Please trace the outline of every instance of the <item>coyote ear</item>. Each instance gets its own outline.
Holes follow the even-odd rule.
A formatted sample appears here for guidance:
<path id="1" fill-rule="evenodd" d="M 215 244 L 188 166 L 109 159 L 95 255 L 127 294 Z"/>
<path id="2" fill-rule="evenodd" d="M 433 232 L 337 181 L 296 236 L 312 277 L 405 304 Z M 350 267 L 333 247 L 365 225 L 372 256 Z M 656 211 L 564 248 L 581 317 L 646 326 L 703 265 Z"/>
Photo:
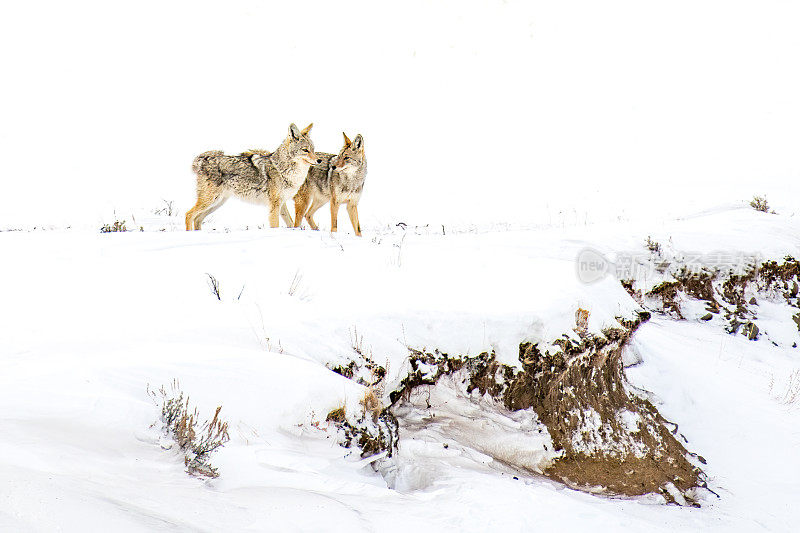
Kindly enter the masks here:
<path id="1" fill-rule="evenodd" d="M 297 126 L 293 123 L 292 123 L 289 128 L 289 136 L 295 140 L 299 140 L 300 136 L 300 132 Z"/>
<path id="2" fill-rule="evenodd" d="M 352 142 L 347 136 L 345 132 L 342 132 L 344 139 L 345 146 L 348 147 L 350 146 Z"/>
<path id="3" fill-rule="evenodd" d="M 355 138 L 353 142 L 354 148 L 359 150 L 363 150 L 364 146 L 364 143 L 363 138 L 361 134 L 358 134 Z"/>
<path id="4" fill-rule="evenodd" d="M 307 136 L 313 126 L 313 123 L 311 123 L 305 128 L 301 131 L 301 134 L 305 136 Z"/>

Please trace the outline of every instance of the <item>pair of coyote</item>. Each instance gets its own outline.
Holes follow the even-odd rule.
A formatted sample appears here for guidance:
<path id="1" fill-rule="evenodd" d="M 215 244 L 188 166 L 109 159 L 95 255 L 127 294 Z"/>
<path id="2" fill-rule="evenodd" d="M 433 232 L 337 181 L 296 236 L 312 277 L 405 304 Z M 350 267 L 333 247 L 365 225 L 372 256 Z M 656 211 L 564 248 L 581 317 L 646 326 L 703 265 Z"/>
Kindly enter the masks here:
<path id="1" fill-rule="evenodd" d="M 250 150 L 237 155 L 226 155 L 221 151 L 209 151 L 199 155 L 193 161 L 192 168 L 197 178 L 197 203 L 186 213 L 186 230 L 200 230 L 204 218 L 219 208 L 229 198 L 234 196 L 252 203 L 268 205 L 270 227 L 278 227 L 280 216 L 289 227 L 299 227 L 304 217 L 315 231 L 319 228 L 313 218 L 314 213 L 326 204 L 330 203 L 332 232 L 336 232 L 339 206 L 346 203 L 349 217 L 356 235 L 361 236 L 357 207 L 363 188 L 366 172 L 366 162 L 363 138 L 359 133 L 352 142 L 344 133 L 344 145 L 338 155 L 316 152 L 309 136 L 313 123 L 301 131 L 295 124 L 291 124 L 286 139 L 273 153 L 263 150 Z M 293 197 L 295 206 L 295 218 L 293 222 L 285 203 Z"/>

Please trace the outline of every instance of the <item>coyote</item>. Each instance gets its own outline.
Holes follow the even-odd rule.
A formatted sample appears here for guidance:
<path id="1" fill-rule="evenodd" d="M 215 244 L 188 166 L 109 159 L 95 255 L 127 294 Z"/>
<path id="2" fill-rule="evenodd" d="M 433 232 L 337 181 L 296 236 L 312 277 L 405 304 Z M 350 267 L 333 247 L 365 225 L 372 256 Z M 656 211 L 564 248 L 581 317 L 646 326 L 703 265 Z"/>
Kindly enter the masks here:
<path id="1" fill-rule="evenodd" d="M 219 208 L 231 195 L 252 203 L 269 205 L 269 226 L 274 228 L 279 226 L 279 213 L 290 228 L 293 224 L 284 202 L 293 197 L 304 182 L 311 166 L 322 161 L 315 153 L 309 134 L 313 124 L 300 131 L 295 124 L 290 124 L 287 139 L 272 153 L 262 150 L 251 150 L 238 155 L 229 156 L 218 150 L 205 152 L 194 159 L 192 168 L 197 177 L 197 203 L 186 213 L 186 230 L 199 230 L 205 217 Z"/>
<path id="2" fill-rule="evenodd" d="M 294 197 L 295 207 L 295 216 L 294 227 L 300 227 L 304 216 L 313 230 L 317 230 L 318 226 L 313 219 L 313 213 L 330 201 L 331 217 L 331 232 L 336 232 L 339 207 L 342 203 L 347 203 L 347 211 L 356 235 L 361 237 L 361 230 L 358 216 L 357 205 L 361 196 L 367 171 L 363 136 L 359 133 L 352 142 L 343 131 L 344 145 L 338 155 L 319 153 L 321 162 L 311 166 L 307 179 Z"/>

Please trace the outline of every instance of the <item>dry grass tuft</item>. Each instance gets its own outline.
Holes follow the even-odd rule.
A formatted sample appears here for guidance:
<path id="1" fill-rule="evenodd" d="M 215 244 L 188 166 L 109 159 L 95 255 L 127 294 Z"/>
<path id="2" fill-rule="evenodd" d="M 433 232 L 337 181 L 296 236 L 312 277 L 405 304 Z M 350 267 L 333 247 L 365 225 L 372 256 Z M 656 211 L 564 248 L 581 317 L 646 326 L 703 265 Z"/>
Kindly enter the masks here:
<path id="1" fill-rule="evenodd" d="M 350 331 L 351 341 L 351 346 L 355 352 L 363 358 L 367 360 L 371 360 L 371 350 L 365 346 L 364 341 L 364 337 L 358 333 L 358 329 L 354 326 Z"/>
<path id="2" fill-rule="evenodd" d="M 786 381 L 786 386 L 784 392 L 773 395 L 774 383 L 774 378 L 771 379 L 769 390 L 775 400 L 784 405 L 792 407 L 796 405 L 800 400 L 800 369 L 796 369 L 790 373 Z"/>
<path id="3" fill-rule="evenodd" d="M 382 406 L 380 401 L 373 388 L 369 387 L 365 391 L 364 395 L 359 402 L 362 408 L 362 412 L 365 417 L 370 413 L 373 422 L 377 422 L 378 418 L 382 411 Z"/>
<path id="4" fill-rule="evenodd" d="M 346 420 L 346 409 L 344 405 L 330 411 L 326 417 L 326 421 L 338 422 L 341 423 Z"/>
<path id="5" fill-rule="evenodd" d="M 289 286 L 287 293 L 290 296 L 296 297 L 302 301 L 311 300 L 312 294 L 308 286 L 303 283 L 303 271 L 298 268 L 295 272 Z"/>
<path id="6" fill-rule="evenodd" d="M 585 337 L 588 333 L 588 323 L 590 312 L 587 310 L 580 308 L 578 308 L 575 314 L 575 319 L 576 325 L 574 330 L 581 338 Z"/>

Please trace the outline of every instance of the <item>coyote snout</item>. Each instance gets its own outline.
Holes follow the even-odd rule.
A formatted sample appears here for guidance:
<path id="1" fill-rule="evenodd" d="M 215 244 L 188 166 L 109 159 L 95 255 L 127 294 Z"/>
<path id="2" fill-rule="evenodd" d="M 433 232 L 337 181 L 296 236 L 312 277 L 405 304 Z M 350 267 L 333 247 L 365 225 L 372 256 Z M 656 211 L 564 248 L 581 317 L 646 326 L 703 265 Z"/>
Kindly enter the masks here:
<path id="1" fill-rule="evenodd" d="M 315 152 L 309 133 L 313 124 L 300 131 L 295 124 L 291 124 L 286 139 L 273 153 L 260 150 L 253 150 L 229 157 L 220 151 L 205 152 L 194 159 L 192 168 L 197 177 L 197 203 L 186 213 L 186 230 L 199 230 L 205 217 L 217 209 L 232 196 L 257 204 L 269 205 L 269 222 L 271 227 L 279 227 L 279 213 L 288 226 L 293 226 L 292 221 L 284 205 L 287 200 L 293 197 L 304 182 L 312 165 L 324 162 Z"/>

